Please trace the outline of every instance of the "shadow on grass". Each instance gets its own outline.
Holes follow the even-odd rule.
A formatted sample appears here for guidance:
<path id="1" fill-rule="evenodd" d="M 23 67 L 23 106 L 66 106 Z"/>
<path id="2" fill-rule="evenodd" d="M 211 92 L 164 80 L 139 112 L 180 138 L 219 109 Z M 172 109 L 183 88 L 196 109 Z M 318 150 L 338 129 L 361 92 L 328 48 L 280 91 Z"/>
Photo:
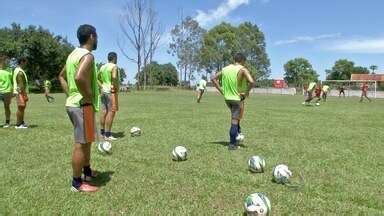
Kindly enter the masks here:
<path id="1" fill-rule="evenodd" d="M 229 143 L 228 141 L 215 141 L 213 142 L 209 142 L 210 144 L 214 144 L 221 145 L 227 147 L 228 147 Z M 243 144 L 239 144 L 240 147 L 243 148 L 248 148 Z"/>
<path id="2" fill-rule="evenodd" d="M 114 171 L 107 171 L 103 172 L 100 172 L 96 178 L 92 182 L 92 184 L 99 187 L 101 186 L 105 186 L 111 179 L 111 177 L 114 173 Z"/>
<path id="3" fill-rule="evenodd" d="M 112 133 L 112 136 L 117 138 L 121 138 L 125 137 L 125 133 L 123 132 L 119 132 L 115 133 Z"/>
<path id="4" fill-rule="evenodd" d="M 28 125 L 28 128 L 36 128 L 40 126 L 37 125 Z"/>

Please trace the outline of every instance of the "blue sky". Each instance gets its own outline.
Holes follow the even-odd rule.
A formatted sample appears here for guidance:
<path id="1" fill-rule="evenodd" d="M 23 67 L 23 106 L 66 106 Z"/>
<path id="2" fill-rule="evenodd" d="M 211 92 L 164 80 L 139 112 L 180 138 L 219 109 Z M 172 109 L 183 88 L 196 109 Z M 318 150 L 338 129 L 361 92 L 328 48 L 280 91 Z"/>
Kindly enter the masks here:
<path id="1" fill-rule="evenodd" d="M 379 66 L 379 71 L 384 71 L 384 29 L 382 28 L 384 1 L 380 0 L 248 0 L 153 0 L 164 30 L 162 42 L 155 59 L 161 63 L 175 62 L 174 58 L 167 54 L 167 33 L 177 22 L 182 10 L 184 17 L 188 15 L 195 18 L 207 29 L 223 21 L 229 22 L 235 25 L 244 21 L 250 21 L 257 24 L 265 34 L 267 43 L 267 51 L 271 62 L 272 78 L 283 78 L 283 64 L 294 57 L 303 57 L 309 59 L 323 80 L 325 76 L 325 69 L 331 68 L 336 59 L 345 58 L 355 61 L 357 65 L 368 66 L 374 64 Z M 0 27 L 8 26 L 13 22 L 20 23 L 24 26 L 29 24 L 40 25 L 49 29 L 53 32 L 67 37 L 73 44 L 77 45 L 76 30 L 80 24 L 88 23 L 93 25 L 97 28 L 99 36 L 99 47 L 95 54 L 98 61 L 105 61 L 106 55 L 109 51 L 119 51 L 116 41 L 121 35 L 118 20 L 124 0 L 68 0 L 64 1 L 44 0 L 14 0 L 10 1 L 2 0 L 0 7 Z M 121 56 L 118 63 L 129 72 L 129 80 L 133 79 L 136 69 L 134 64 L 130 63 Z"/>

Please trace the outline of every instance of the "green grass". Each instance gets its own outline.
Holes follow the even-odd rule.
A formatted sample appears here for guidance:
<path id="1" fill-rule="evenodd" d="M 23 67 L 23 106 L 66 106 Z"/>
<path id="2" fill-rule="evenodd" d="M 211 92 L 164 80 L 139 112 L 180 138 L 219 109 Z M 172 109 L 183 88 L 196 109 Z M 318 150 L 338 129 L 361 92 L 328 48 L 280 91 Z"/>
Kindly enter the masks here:
<path id="1" fill-rule="evenodd" d="M 23 215 L 82 215 L 86 214 L 109 215 L 237 215 L 243 214 L 243 200 L 249 193 L 264 192 L 271 201 L 273 215 L 384 215 L 384 142 L 384 100 L 377 100 L 371 103 L 359 103 L 357 98 L 347 99 L 331 98 L 319 107 L 305 107 L 301 105 L 302 97 L 253 95 L 247 102 L 245 119 L 242 125 L 246 138 L 245 147 L 235 152 L 229 152 L 224 144 L 228 139 L 229 113 L 221 97 L 214 94 L 205 95 L 201 104 L 196 104 L 193 92 L 168 91 L 164 92 L 146 92 L 123 94 L 120 98 L 120 108 L 113 130 L 125 135 L 113 144 L 113 155 L 101 156 L 94 145 L 92 159 L 94 168 L 103 172 L 97 183 L 103 186 L 96 194 L 83 194 L 70 192 L 71 169 L 70 162 L 72 142 L 72 129 L 64 108 L 64 95 L 56 95 L 56 104 L 48 104 L 42 95 L 31 95 L 25 121 L 34 127 L 23 132 L 12 129 L 0 129 L 0 180 L 0 215 L 18 214 Z M 293 181 L 299 181 L 299 172 L 303 175 L 305 182 L 303 187 L 295 189 L 280 185 L 271 182 L 271 169 L 278 163 L 286 163 L 294 173 Z M 268 163 L 264 174 L 251 174 L 247 169 L 247 159 L 253 155 L 263 155 Z M 187 146 L 190 158 L 184 162 L 173 162 L 170 155 L 172 148 L 178 145 Z M 130 138 L 129 129 L 133 126 L 139 126 L 143 132 L 142 137 Z M 3 109 L 0 109 L 0 117 L 3 122 Z"/>

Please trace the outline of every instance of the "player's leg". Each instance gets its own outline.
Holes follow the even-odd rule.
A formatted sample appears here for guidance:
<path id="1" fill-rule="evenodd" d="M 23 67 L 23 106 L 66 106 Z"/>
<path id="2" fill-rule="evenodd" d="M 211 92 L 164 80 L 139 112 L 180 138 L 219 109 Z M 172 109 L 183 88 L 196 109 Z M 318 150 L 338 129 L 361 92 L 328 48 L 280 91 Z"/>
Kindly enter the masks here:
<path id="1" fill-rule="evenodd" d="M 26 129 L 27 127 L 24 121 L 24 117 L 25 111 L 27 104 L 27 96 L 22 94 L 19 94 L 15 97 L 17 97 L 17 106 L 18 108 L 16 113 L 16 117 L 17 121 L 15 129 Z"/>
<path id="2" fill-rule="evenodd" d="M 106 117 L 105 126 L 106 131 L 105 134 L 106 140 L 112 141 L 116 140 L 116 138 L 112 136 L 111 131 L 116 112 L 118 111 L 118 96 L 116 93 L 112 93 L 114 94 L 109 95 L 108 99 L 108 112 Z"/>
<path id="3" fill-rule="evenodd" d="M 226 101 L 227 105 L 231 111 L 231 126 L 229 130 L 230 142 L 229 146 L 228 147 L 229 150 L 236 150 L 238 147 L 236 138 L 238 134 L 238 127 L 240 116 L 240 102 L 236 101 Z"/>
<path id="4" fill-rule="evenodd" d="M 74 134 L 75 142 L 72 154 L 72 164 L 73 174 L 72 187 L 72 191 L 93 192 L 97 191 L 99 189 L 84 182 L 81 177 L 83 169 L 85 173 L 85 167 L 89 167 L 89 172 L 92 173 L 90 169 L 90 150 L 91 144 L 94 139 L 94 116 L 93 107 L 87 106 L 88 107 L 75 108 L 71 107 L 67 108 L 67 112 L 70 119 L 73 125 L 74 129 Z M 85 175 L 85 179 L 87 179 L 87 175 Z"/>
<path id="5" fill-rule="evenodd" d="M 103 93 L 100 97 L 100 106 L 101 104 L 100 111 L 100 134 L 103 138 L 105 135 L 105 123 L 108 111 L 108 107 L 107 103 L 108 103 L 107 99 L 105 97 L 107 96 L 104 94 Z"/>
<path id="6" fill-rule="evenodd" d="M 198 94 L 197 104 L 198 103 L 200 103 L 202 96 L 204 92 L 203 90 L 199 89 Z"/>
<path id="7" fill-rule="evenodd" d="M 366 94 L 364 94 L 366 99 L 370 102 L 371 102 L 371 100 L 368 96 L 367 92 L 364 93 Z"/>
<path id="8" fill-rule="evenodd" d="M 5 113 L 5 125 L 3 125 L 3 128 L 8 128 L 10 125 L 11 110 L 10 109 L 11 100 L 12 96 L 10 92 L 9 94 L 4 94 L 3 97 L 3 101 Z"/>

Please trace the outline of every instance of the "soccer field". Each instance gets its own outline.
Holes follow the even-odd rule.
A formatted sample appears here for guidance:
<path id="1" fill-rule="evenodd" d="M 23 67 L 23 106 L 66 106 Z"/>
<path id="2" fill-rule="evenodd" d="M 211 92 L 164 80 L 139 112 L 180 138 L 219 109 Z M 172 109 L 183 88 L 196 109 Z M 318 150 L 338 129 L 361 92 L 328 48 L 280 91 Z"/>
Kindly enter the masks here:
<path id="1" fill-rule="evenodd" d="M 56 94 L 56 103 L 48 105 L 43 95 L 31 95 L 25 121 L 32 127 L 28 130 L 0 129 L 1 162 L 0 215 L 38 215 L 90 215 L 242 215 L 244 198 L 253 192 L 264 192 L 271 202 L 273 215 L 384 215 L 384 131 L 384 100 L 377 100 L 371 103 L 359 103 L 357 98 L 347 99 L 331 98 L 319 107 L 306 107 L 301 105 L 303 97 L 253 95 L 246 103 L 246 112 L 242 127 L 245 136 L 244 147 L 237 151 L 230 152 L 226 149 L 230 114 L 221 97 L 214 93 L 205 95 L 201 104 L 196 104 L 194 92 L 172 91 L 163 92 L 145 92 L 122 94 L 120 98 L 120 108 L 113 129 L 120 140 L 113 142 L 113 154 L 102 156 L 93 145 L 92 166 L 102 173 L 96 184 L 102 186 L 99 192 L 92 194 L 74 193 L 70 191 L 71 172 L 70 159 L 73 139 L 71 126 L 63 105 L 65 99 L 63 94 Z M 279 163 L 287 164 L 293 172 L 292 182 L 300 183 L 299 173 L 304 178 L 304 185 L 294 188 L 276 184 L 271 181 L 272 168 Z M 253 154 L 266 157 L 266 171 L 261 174 L 252 174 L 247 169 L 247 161 Z M 188 147 L 189 159 L 183 162 L 171 161 L 171 150 L 178 145 Z M 134 126 L 140 127 L 143 133 L 141 137 L 131 137 L 128 130 Z M 13 99 L 12 122 L 14 123 L 15 103 Z M 0 120 L 4 119 L 4 110 L 0 108 Z"/>

